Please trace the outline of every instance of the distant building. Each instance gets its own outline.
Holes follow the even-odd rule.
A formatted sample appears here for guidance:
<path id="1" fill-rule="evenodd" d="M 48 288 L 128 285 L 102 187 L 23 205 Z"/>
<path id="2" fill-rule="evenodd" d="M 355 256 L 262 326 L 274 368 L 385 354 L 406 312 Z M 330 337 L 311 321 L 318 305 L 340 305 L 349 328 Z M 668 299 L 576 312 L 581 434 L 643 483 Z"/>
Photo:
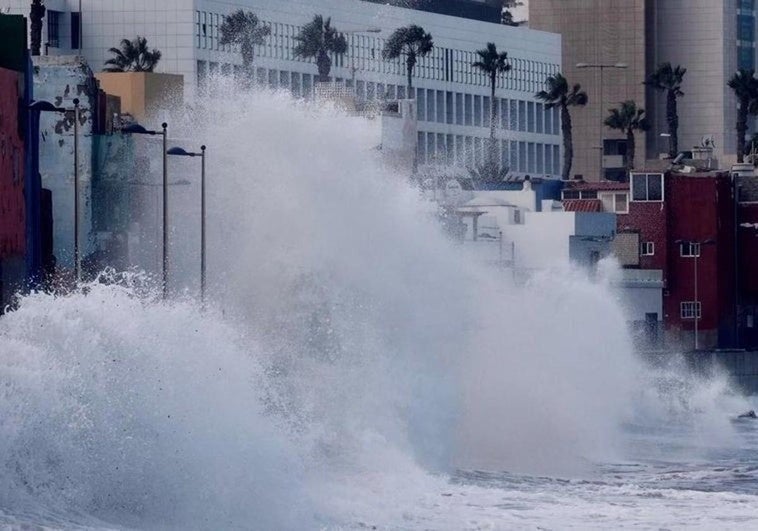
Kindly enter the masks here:
<path id="1" fill-rule="evenodd" d="M 414 79 L 418 121 L 417 147 L 420 166 L 450 164 L 464 168 L 484 162 L 484 145 L 489 136 L 489 80 L 471 66 L 477 58 L 476 51 L 491 41 L 508 53 L 513 69 L 498 81 L 496 108 L 500 162 L 508 166 L 514 176 L 556 176 L 560 174 L 561 141 L 558 111 L 546 109 L 534 96 L 547 75 L 561 70 L 560 37 L 554 34 L 478 20 L 476 16 L 469 18 L 450 16 L 463 7 L 493 14 L 490 2 L 454 0 L 423 2 L 415 10 L 359 0 L 238 0 L 227 2 L 212 0 L 179 0 L 168 2 L 133 2 L 125 9 L 123 0 L 84 1 L 81 17 L 78 11 L 79 0 L 46 0 L 48 12 L 43 37 L 50 55 L 75 53 L 81 35 L 84 56 L 93 69 L 99 69 L 110 56 L 108 49 L 119 44 L 122 38 L 146 37 L 150 46 L 158 48 L 163 55 L 156 71 L 184 75 L 186 96 L 190 99 L 199 91 L 212 92 L 209 81 L 214 74 L 241 72 L 241 54 L 230 46 L 221 46 L 219 29 L 228 13 L 241 8 L 254 11 L 272 32 L 255 51 L 255 82 L 260 86 L 286 90 L 301 98 L 313 96 L 316 70 L 313 61 L 294 58 L 293 51 L 297 32 L 318 13 L 331 18 L 334 26 L 346 34 L 348 53 L 334 58 L 331 79 L 353 89 L 360 101 L 375 102 L 407 98 L 405 70 L 402 60 L 386 61 L 381 56 L 387 39 L 396 28 L 418 23 L 434 36 L 435 47 L 432 54 L 418 61 Z M 28 12 L 27 0 L 0 0 L 0 6 L 9 5 L 12 12 Z"/>
<path id="2" fill-rule="evenodd" d="M 714 155 L 723 167 L 728 167 L 736 159 L 736 100 L 726 83 L 738 68 L 755 69 L 756 4 L 754 0 L 727 0 L 694 4 L 691 0 L 627 0 L 620 2 L 605 0 L 529 0 L 529 24 L 531 28 L 560 33 L 563 38 L 563 71 L 571 83 L 580 83 L 589 95 L 589 105 L 574 112 L 575 165 L 571 172 L 594 182 L 602 178 L 624 179 L 623 164 L 626 148 L 622 135 L 601 125 L 609 109 L 624 99 L 632 99 L 646 110 L 654 126 L 650 132 L 637 134 L 637 167 L 643 167 L 644 158 L 653 159 L 668 151 L 668 140 L 660 134 L 666 133 L 665 94 L 648 89 L 642 83 L 662 62 L 670 62 L 688 69 L 683 86 L 684 96 L 679 99 L 679 147 L 682 152 L 708 144 L 715 146 Z M 576 68 L 577 63 L 614 65 L 623 62 L 628 68 Z M 600 172 L 602 148 L 603 168 Z"/>

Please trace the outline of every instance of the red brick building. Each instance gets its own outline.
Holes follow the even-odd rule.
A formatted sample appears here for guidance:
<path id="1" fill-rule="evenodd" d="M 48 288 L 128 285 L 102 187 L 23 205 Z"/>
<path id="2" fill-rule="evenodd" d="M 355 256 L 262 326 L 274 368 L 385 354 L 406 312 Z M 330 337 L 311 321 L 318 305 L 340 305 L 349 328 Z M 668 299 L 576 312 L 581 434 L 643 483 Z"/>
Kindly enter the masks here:
<path id="1" fill-rule="evenodd" d="M 23 123 L 19 117 L 21 77 L 21 73 L 0 67 L 0 132 L 0 305 L 5 306 L 8 302 L 10 285 L 19 275 L 19 270 L 23 269 L 25 249 L 25 224 L 24 173 L 25 159 L 24 142 L 22 137 Z"/>
<path id="2" fill-rule="evenodd" d="M 613 246 L 620 263 L 626 269 L 661 271 L 663 280 L 662 300 L 663 320 L 667 345 L 694 348 L 730 347 L 758 342 L 756 330 L 758 311 L 758 203 L 741 203 L 738 210 L 733 191 L 733 180 L 730 172 L 684 173 L 637 172 L 630 175 L 630 182 L 568 183 L 563 192 L 564 208 L 571 210 L 592 207 L 617 214 L 617 236 Z"/>

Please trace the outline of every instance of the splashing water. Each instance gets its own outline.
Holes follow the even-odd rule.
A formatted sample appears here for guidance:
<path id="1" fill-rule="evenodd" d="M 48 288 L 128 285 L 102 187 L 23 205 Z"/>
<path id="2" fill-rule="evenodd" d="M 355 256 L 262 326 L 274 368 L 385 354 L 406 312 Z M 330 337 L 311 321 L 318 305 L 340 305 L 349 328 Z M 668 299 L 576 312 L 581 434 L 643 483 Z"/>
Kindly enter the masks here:
<path id="1" fill-rule="evenodd" d="M 660 412 L 655 398 L 639 398 L 645 373 L 634 359 L 622 312 L 603 283 L 593 283 L 571 268 L 535 276 L 525 287 L 512 286 L 509 276 L 470 262 L 443 235 L 414 190 L 380 163 L 374 125 L 330 110 L 296 105 L 281 94 L 226 95 L 207 102 L 195 115 L 191 130 L 209 143 L 209 276 L 212 304 L 205 314 L 188 298 L 163 302 L 128 285 L 94 283 L 66 297 L 37 294 L 23 298 L 17 311 L 0 319 L 0 524 L 5 514 L 68 525 L 192 528 L 309 528 L 318 526 L 471 527 L 464 504 L 439 505 L 440 496 L 492 496 L 489 486 L 466 487 L 471 478 L 448 479 L 458 468 L 556 475 L 582 473 L 595 464 L 621 459 L 623 424 L 633 418 L 633 401 Z M 183 245 L 177 245 L 176 274 L 189 286 L 197 258 Z M 515 503 L 552 504 L 533 495 L 529 482 L 517 487 L 498 485 Z M 192 207 L 182 206 L 185 218 L 175 222 L 175 234 L 197 222 Z M 494 525 L 518 525 L 518 518 Z"/>

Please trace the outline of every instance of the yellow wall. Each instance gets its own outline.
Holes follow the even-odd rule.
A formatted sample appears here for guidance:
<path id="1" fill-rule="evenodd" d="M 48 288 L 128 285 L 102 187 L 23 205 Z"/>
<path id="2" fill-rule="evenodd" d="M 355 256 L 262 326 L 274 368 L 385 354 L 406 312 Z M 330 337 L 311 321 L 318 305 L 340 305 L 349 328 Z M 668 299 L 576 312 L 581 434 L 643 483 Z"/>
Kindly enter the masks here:
<path id="1" fill-rule="evenodd" d="M 180 107 L 183 103 L 183 96 L 184 84 L 182 75 L 158 73 L 136 72 L 113 73 L 102 72 L 95 75 L 99 82 L 102 89 L 108 94 L 118 96 L 121 100 L 121 109 L 123 113 L 129 113 L 139 122 L 148 127 L 158 127 L 162 111 L 172 112 Z"/>

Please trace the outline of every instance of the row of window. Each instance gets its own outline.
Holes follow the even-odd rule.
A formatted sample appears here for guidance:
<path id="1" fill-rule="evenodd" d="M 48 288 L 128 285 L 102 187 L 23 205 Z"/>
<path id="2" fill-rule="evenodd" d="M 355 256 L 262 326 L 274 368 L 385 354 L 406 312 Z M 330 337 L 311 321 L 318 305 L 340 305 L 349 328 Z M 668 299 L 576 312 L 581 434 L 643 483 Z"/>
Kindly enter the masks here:
<path id="1" fill-rule="evenodd" d="M 491 120 L 490 97 L 446 91 L 427 89 L 418 89 L 416 94 L 418 117 L 419 121 L 424 121 L 469 126 L 490 127 Z M 544 104 L 532 101 L 500 98 L 495 98 L 493 111 L 496 127 L 508 130 L 543 134 L 560 135 L 559 113 L 557 108 L 547 109 Z"/>
<path id="2" fill-rule="evenodd" d="M 419 164 L 453 165 L 471 168 L 482 164 L 486 161 L 489 138 L 419 131 L 418 136 L 418 158 Z M 496 150 L 499 154 L 501 166 L 510 168 L 513 172 L 528 173 L 540 175 L 560 173 L 560 145 L 504 140 L 495 140 Z"/>
<path id="3" fill-rule="evenodd" d="M 475 52 L 441 47 L 435 47 L 429 55 L 419 58 L 414 73 L 416 78 L 460 83 L 470 85 L 489 86 L 491 80 L 471 64 L 479 59 Z M 405 75 L 404 57 L 390 61 L 384 60 L 382 54 L 386 42 L 384 38 L 356 33 L 344 34 L 348 44 L 347 54 L 332 57 L 334 66 L 364 71 L 396 75 Z M 497 88 L 533 93 L 543 88 L 545 78 L 560 71 L 557 64 L 514 57 L 509 60 L 513 70 L 497 78 Z M 295 39 L 302 27 L 297 25 L 260 21 L 272 29 L 264 44 L 256 46 L 256 56 L 293 61 L 305 61 L 294 56 Z M 237 52 L 237 46 L 220 46 L 220 28 L 225 19 L 224 15 L 196 10 L 195 21 L 196 48 L 233 52 Z"/>

